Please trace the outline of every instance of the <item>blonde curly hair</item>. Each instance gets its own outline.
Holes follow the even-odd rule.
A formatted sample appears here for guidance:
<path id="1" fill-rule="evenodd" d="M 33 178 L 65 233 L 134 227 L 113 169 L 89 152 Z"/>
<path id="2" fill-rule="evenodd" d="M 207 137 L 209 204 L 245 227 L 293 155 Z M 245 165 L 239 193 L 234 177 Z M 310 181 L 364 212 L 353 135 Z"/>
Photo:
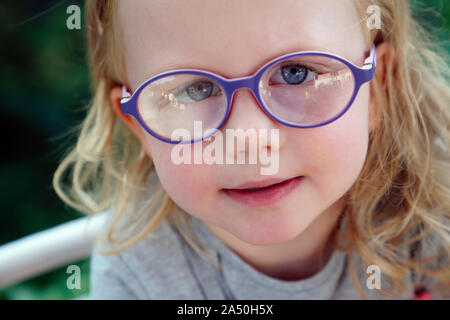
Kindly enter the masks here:
<path id="1" fill-rule="evenodd" d="M 384 80 L 376 76 L 370 85 L 380 121 L 378 128 L 370 132 L 367 158 L 359 177 L 346 195 L 345 213 L 349 222 L 345 234 L 336 229 L 333 239 L 336 249 L 345 251 L 352 262 L 352 253 L 358 253 L 365 265 L 375 264 L 381 267 L 393 285 L 381 293 L 388 297 L 404 290 L 405 276 L 412 272 L 418 287 L 424 277 L 435 279 L 441 286 L 432 289 L 442 293 L 450 287 L 449 253 L 450 249 L 450 169 L 449 141 L 450 97 L 448 55 L 412 17 L 409 2 L 388 0 L 362 0 L 354 1 L 363 22 L 366 17 L 366 9 L 371 5 L 378 5 L 381 15 L 381 29 L 364 28 L 367 44 L 388 43 L 390 48 L 386 55 L 386 71 Z M 203 253 L 202 247 L 191 230 L 189 215 L 178 207 L 163 189 L 158 179 L 151 159 L 138 139 L 114 114 L 109 104 L 109 93 L 112 87 L 126 82 L 121 31 L 116 19 L 117 1 L 87 0 L 85 9 L 86 17 L 89 61 L 93 84 L 93 99 L 88 108 L 87 116 L 77 129 L 78 141 L 63 158 L 54 174 L 53 185 L 58 196 L 68 205 L 90 216 L 107 210 L 111 219 L 103 238 L 114 248 L 103 253 L 113 254 L 125 249 L 151 233 L 165 217 L 172 222 L 191 246 L 203 257 L 218 266 L 216 262 Z M 358 281 L 351 262 L 352 276 L 362 297 L 367 298 Z M 63 174 L 70 169 L 70 184 L 64 185 Z M 435 252 L 437 247 L 439 253 L 424 258 L 422 253 Z M 337 245 L 340 238 L 345 240 L 346 246 Z M 181 224 L 188 226 L 188 235 Z"/>

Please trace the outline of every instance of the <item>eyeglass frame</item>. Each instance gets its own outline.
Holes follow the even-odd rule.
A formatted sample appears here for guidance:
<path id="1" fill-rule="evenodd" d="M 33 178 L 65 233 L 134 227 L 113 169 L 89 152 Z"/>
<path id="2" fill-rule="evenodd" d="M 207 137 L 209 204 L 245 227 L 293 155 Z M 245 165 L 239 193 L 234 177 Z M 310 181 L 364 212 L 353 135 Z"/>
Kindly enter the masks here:
<path id="1" fill-rule="evenodd" d="M 157 74 L 144 81 L 136 90 L 133 94 L 130 94 L 125 85 L 122 86 L 122 96 L 120 103 L 122 113 L 132 115 L 147 132 L 154 137 L 164 142 L 174 144 L 191 144 L 200 141 L 207 140 L 223 127 L 231 113 L 235 91 L 242 88 L 248 88 L 256 99 L 260 107 L 268 117 L 284 125 L 297 128 L 313 128 L 326 125 L 340 118 L 350 107 L 353 103 L 360 88 L 363 84 L 372 80 L 376 67 L 376 46 L 373 44 L 370 51 L 370 55 L 365 59 L 362 68 L 356 65 L 345 58 L 336 54 L 320 51 L 299 51 L 286 54 L 273 59 L 266 63 L 261 67 L 252 75 L 244 77 L 232 78 L 225 78 L 215 73 L 200 69 L 176 69 Z M 259 83 L 265 71 L 273 65 L 282 60 L 299 56 L 322 56 L 332 58 L 344 64 L 351 70 L 354 80 L 354 87 L 352 96 L 344 109 L 339 113 L 327 121 L 312 125 L 298 125 L 287 122 L 279 118 L 271 112 L 262 99 L 259 89 Z M 150 83 L 163 77 L 185 73 L 205 76 L 213 80 L 223 88 L 227 97 L 227 107 L 225 115 L 220 124 L 206 135 L 199 138 L 188 141 L 175 141 L 162 136 L 150 129 L 140 115 L 137 104 L 138 98 L 142 90 Z"/>

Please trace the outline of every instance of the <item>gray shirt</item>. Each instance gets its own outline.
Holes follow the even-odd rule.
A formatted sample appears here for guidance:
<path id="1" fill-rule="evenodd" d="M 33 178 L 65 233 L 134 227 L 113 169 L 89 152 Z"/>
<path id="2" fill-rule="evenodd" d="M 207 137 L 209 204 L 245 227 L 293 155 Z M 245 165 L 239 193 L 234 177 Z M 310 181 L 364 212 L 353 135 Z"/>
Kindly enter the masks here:
<path id="1" fill-rule="evenodd" d="M 218 270 L 212 264 L 201 257 L 185 241 L 174 226 L 164 219 L 153 232 L 130 247 L 114 255 L 102 255 L 94 248 L 90 263 L 90 299 L 96 299 L 219 299 L 248 299 L 252 300 L 267 299 L 362 299 L 355 286 L 349 271 L 349 264 L 345 253 L 336 249 L 323 268 L 311 277 L 296 281 L 287 281 L 274 278 L 260 272 L 247 263 L 213 234 L 200 219 L 191 216 L 193 230 L 199 240 L 210 247 L 206 252 L 219 261 L 222 267 Z M 368 289 L 367 278 L 373 274 L 356 262 L 355 270 L 362 288 L 370 299 L 380 299 L 376 288 Z M 406 293 L 399 295 L 397 299 L 414 299 L 414 290 L 412 282 Z M 385 285 L 381 272 L 381 286 Z M 355 256 L 356 261 L 361 261 Z"/>

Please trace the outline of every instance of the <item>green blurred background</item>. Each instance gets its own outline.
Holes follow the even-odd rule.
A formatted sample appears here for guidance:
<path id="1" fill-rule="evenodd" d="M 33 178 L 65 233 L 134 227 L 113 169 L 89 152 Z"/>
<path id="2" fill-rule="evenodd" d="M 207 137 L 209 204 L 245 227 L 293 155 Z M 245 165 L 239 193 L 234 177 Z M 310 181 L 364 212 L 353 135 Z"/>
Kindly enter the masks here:
<path id="1" fill-rule="evenodd" d="M 91 96 L 90 83 L 86 61 L 84 1 L 15 1 L 7 0 L 0 4 L 1 85 L 0 85 L 2 112 L 0 120 L 3 142 L 0 170 L 0 187 L 4 208 L 0 213 L 0 245 L 73 219 L 83 216 L 65 205 L 56 195 L 52 187 L 52 176 L 65 149 L 76 141 L 70 130 L 85 117 L 85 108 Z M 69 290 L 66 285 L 66 266 L 0 290 L 0 299 L 72 299 L 89 292 L 89 259 L 69 263 L 78 265 L 81 270 L 81 289 Z M 450 19 L 450 0 L 424 0 L 414 2 L 416 15 L 422 21 L 440 28 L 440 37 L 449 51 Z M 66 28 L 66 21 L 69 16 L 66 12 L 67 6 L 77 4 L 81 9 L 81 30 Z M 441 16 L 437 17 L 423 8 L 431 8 Z"/>

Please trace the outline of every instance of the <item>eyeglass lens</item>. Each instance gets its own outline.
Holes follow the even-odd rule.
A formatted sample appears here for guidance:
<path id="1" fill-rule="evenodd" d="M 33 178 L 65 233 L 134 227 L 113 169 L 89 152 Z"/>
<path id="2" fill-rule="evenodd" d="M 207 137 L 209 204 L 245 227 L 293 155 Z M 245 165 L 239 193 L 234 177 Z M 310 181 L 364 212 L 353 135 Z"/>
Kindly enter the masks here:
<path id="1" fill-rule="evenodd" d="M 269 112 L 279 120 L 295 125 L 302 125 L 309 126 L 328 121 L 340 113 L 348 104 L 352 97 L 355 85 L 353 74 L 347 65 L 338 60 L 328 56 L 306 55 L 301 55 L 282 60 L 269 67 L 261 77 L 258 87 L 261 98 Z M 183 73 L 160 78 L 148 84 L 141 92 L 138 98 L 138 110 L 141 117 L 146 124 L 152 131 L 161 136 L 170 139 L 172 132 L 180 128 L 187 130 L 194 136 L 194 121 L 202 121 L 202 126 L 205 130 L 218 128 L 226 115 L 228 101 L 224 89 L 213 79 L 205 75 Z"/>

